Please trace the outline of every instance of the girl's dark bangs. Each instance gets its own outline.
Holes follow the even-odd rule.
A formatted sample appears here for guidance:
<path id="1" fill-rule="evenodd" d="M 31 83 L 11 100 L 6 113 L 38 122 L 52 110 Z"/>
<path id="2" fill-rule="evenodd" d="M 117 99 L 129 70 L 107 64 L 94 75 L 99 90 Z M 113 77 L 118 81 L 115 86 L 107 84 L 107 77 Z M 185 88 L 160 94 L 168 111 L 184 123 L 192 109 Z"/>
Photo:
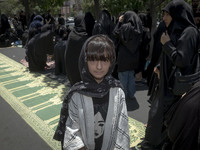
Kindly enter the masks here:
<path id="1" fill-rule="evenodd" d="M 86 54 L 87 56 L 87 60 L 89 61 L 93 61 L 97 60 L 98 62 L 98 60 L 103 61 L 111 61 L 112 63 L 113 59 L 112 56 L 112 52 L 107 49 L 109 48 L 105 45 L 102 46 L 102 44 L 96 44 L 98 43 L 92 44 L 92 43 L 88 45 L 87 48 Z M 105 54 L 106 52 L 106 56 Z"/>

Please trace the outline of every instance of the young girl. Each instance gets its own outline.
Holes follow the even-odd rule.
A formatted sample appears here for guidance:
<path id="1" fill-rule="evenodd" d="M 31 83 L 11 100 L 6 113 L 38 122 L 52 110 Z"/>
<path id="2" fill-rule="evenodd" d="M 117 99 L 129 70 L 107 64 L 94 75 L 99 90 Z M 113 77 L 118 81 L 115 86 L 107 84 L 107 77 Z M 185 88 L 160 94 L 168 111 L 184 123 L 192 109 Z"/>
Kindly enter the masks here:
<path id="1" fill-rule="evenodd" d="M 81 149 L 100 150 L 129 149 L 130 145 L 128 118 L 126 106 L 124 93 L 122 89 L 119 81 L 114 79 L 111 75 L 115 65 L 115 50 L 113 42 L 105 35 L 97 35 L 93 36 L 86 41 L 82 49 L 79 60 L 79 68 L 81 75 L 82 81 L 74 85 L 69 92 L 64 100 L 59 123 L 58 127 L 54 136 L 54 139 L 62 141 L 64 137 L 63 148 L 67 150 L 76 150 Z"/>

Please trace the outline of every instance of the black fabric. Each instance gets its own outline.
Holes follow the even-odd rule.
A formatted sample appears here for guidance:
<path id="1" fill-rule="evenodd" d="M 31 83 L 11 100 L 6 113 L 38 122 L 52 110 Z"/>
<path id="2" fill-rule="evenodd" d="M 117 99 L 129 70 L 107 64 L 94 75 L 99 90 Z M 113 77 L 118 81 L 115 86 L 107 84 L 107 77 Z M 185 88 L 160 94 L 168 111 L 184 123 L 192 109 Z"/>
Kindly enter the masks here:
<path id="1" fill-rule="evenodd" d="M 152 26 L 152 17 L 150 13 L 147 13 L 147 25 L 151 32 Z"/>
<path id="2" fill-rule="evenodd" d="M 84 43 L 88 38 L 88 36 L 86 32 L 85 25 L 84 17 L 83 15 L 79 15 L 75 17 L 75 25 L 74 29 L 70 32 L 66 45 L 65 56 L 65 64 L 67 76 L 71 84 L 72 85 L 73 85 L 77 82 L 81 81 L 81 78 L 78 66 L 79 58 L 80 53 L 83 45 Z"/>
<path id="3" fill-rule="evenodd" d="M 19 15 L 19 20 L 21 23 L 23 30 L 24 32 L 25 30 L 25 25 L 27 25 L 26 17 L 23 11 L 21 11 Z"/>
<path id="4" fill-rule="evenodd" d="M 58 19 L 58 23 L 61 25 L 65 25 L 65 21 L 63 17 L 59 17 Z"/>
<path id="5" fill-rule="evenodd" d="M 11 29 L 10 25 L 8 21 L 8 17 L 4 14 L 2 14 L 1 17 L 1 22 L 0 31 L 0 35 L 2 34 L 6 34 L 4 33 L 8 32 L 9 29 Z"/>
<path id="6" fill-rule="evenodd" d="M 169 10 L 169 14 L 172 14 L 172 21 L 168 27 L 167 30 L 171 40 L 163 45 L 162 50 L 160 68 L 160 75 L 159 86 L 158 90 L 155 94 L 154 98 L 152 101 L 151 108 L 149 112 L 149 116 L 146 131 L 145 137 L 144 141 L 146 141 L 152 145 L 158 146 L 164 142 L 164 137 L 166 137 L 166 132 L 165 128 L 163 124 L 165 114 L 169 109 L 180 97 L 178 96 L 174 96 L 172 92 L 168 88 L 170 83 L 167 82 L 173 66 L 175 65 L 181 68 L 184 74 L 191 73 L 191 64 L 194 54 L 196 47 L 197 37 L 198 33 L 196 28 L 193 23 L 194 21 L 192 17 L 190 17 L 192 14 L 192 10 L 189 4 L 184 1 L 172 1 L 166 6 L 169 6 L 168 10 Z M 172 13 L 170 10 L 173 10 Z"/>
<path id="7" fill-rule="evenodd" d="M 97 123 L 100 129 L 100 126 L 102 130 L 101 131 L 103 130 L 103 134 L 101 136 L 97 134 L 99 134 L 99 131 L 95 131 L 95 137 L 97 136 L 97 138 L 95 138 L 95 146 L 95 150 L 101 150 L 102 145 L 103 141 L 104 130 L 104 126 L 106 119 L 108 110 L 109 100 L 109 93 L 107 93 L 104 97 L 100 98 L 93 98 L 94 111 L 94 115 L 97 115 L 95 114 L 100 113 L 102 117 L 102 120 L 99 120 L 98 124 L 97 122 L 96 125 Z M 99 117 L 97 118 L 99 119 Z"/>
<path id="8" fill-rule="evenodd" d="M 65 59 L 64 59 L 66 47 L 66 42 L 68 41 L 58 41 L 54 47 L 54 51 L 55 65 L 55 75 L 63 74 L 66 75 Z"/>
<path id="9" fill-rule="evenodd" d="M 22 35 L 22 40 L 21 38 L 22 42 L 22 45 L 23 47 L 27 44 L 28 36 L 29 35 L 28 30 L 25 30 L 23 34 Z"/>
<path id="10" fill-rule="evenodd" d="M 28 26 L 30 25 L 36 15 L 35 13 L 32 13 L 29 19 Z"/>
<path id="11" fill-rule="evenodd" d="M 83 15 L 77 15 L 74 20 L 74 27 L 75 31 L 80 33 L 85 32 L 86 32 L 86 27 L 84 17 Z"/>
<path id="12" fill-rule="evenodd" d="M 88 36 L 92 36 L 92 32 L 94 27 L 95 21 L 95 20 L 93 16 L 90 12 L 86 12 L 85 15 L 85 21 L 86 27 L 86 31 L 88 34 Z"/>
<path id="13" fill-rule="evenodd" d="M 169 79 L 170 81 L 170 77 L 171 78 L 175 79 L 173 81 L 173 86 L 169 88 L 172 90 L 172 91 L 174 95 L 182 95 L 188 91 L 192 86 L 193 85 L 199 81 L 200 79 L 200 52 L 195 51 L 197 52 L 196 57 L 195 55 L 192 62 L 192 66 L 196 66 L 194 68 L 194 72 L 192 74 L 186 75 L 182 75 L 182 74 L 179 68 L 175 67 L 174 66 L 174 71 L 172 71 L 172 72 Z"/>
<path id="14" fill-rule="evenodd" d="M 79 68 L 81 75 L 81 77 L 82 81 L 77 83 L 74 85 L 72 87 L 68 92 L 64 99 L 60 114 L 60 120 L 57 128 L 53 138 L 59 141 L 61 141 L 64 139 L 65 125 L 68 115 L 68 103 L 70 99 L 74 92 L 77 92 L 84 95 L 94 98 L 101 98 L 108 94 L 111 87 L 118 87 L 122 88 L 122 87 L 119 81 L 114 79 L 111 75 L 115 65 L 115 61 L 112 63 L 107 74 L 101 83 L 98 84 L 89 72 L 86 57 L 86 48 L 87 44 L 91 39 L 95 37 L 96 36 L 92 36 L 85 42 L 82 48 L 81 53 L 79 59 Z"/>
<path id="15" fill-rule="evenodd" d="M 170 2 L 161 10 L 166 11 L 167 11 L 173 19 L 173 20 L 177 20 L 176 21 L 177 26 L 174 28 L 182 30 L 189 26 L 192 26 L 196 28 L 194 21 L 193 15 L 193 11 L 190 5 L 183 1 L 177 0 L 175 0 Z"/>
<path id="16" fill-rule="evenodd" d="M 142 27 L 142 23 L 140 19 L 136 13 L 132 11 L 128 11 L 124 14 L 124 18 L 122 23 L 121 24 L 119 21 L 114 30 L 115 37 L 119 39 L 119 43 L 117 48 L 118 54 L 117 62 L 118 66 L 118 72 L 122 72 L 136 69 L 138 67 L 139 63 L 139 49 L 141 45 L 142 39 L 142 35 L 143 31 Z"/>
<path id="17" fill-rule="evenodd" d="M 166 26 L 164 22 L 165 21 L 161 21 L 158 26 L 154 34 L 153 35 L 153 41 L 154 39 L 153 45 L 153 49 L 150 63 L 147 68 L 144 72 L 143 74 L 144 78 L 147 78 L 147 83 L 149 87 L 149 89 L 148 93 L 151 93 L 152 87 L 151 89 L 152 84 L 150 82 L 154 80 L 152 77 L 154 72 L 153 71 L 155 66 L 160 63 L 160 58 L 162 50 L 162 45 L 160 41 L 161 36 L 164 31 L 166 31 Z"/>
<path id="18" fill-rule="evenodd" d="M 115 26 L 111 19 L 111 17 L 110 13 L 106 10 L 102 10 L 100 14 L 99 13 L 99 18 L 97 22 L 95 24 L 93 29 L 93 33 L 91 34 L 95 35 L 100 34 L 104 34 L 108 36 L 114 41 L 114 37 L 112 31 L 113 33 L 114 27 Z"/>
<path id="19" fill-rule="evenodd" d="M 11 35 L 10 33 L 11 29 L 10 25 L 8 21 L 8 17 L 4 14 L 2 14 L 0 18 L 1 19 L 0 22 L 0 47 L 6 47 L 11 45 Z"/>
<path id="20" fill-rule="evenodd" d="M 48 30 L 48 31 L 40 33 L 36 35 L 29 41 L 27 46 L 28 50 L 27 54 L 29 63 L 29 70 L 32 71 L 44 71 L 46 64 L 47 58 L 47 54 L 51 54 L 49 52 L 53 51 L 54 49 L 53 38 L 53 34 L 51 30 Z"/>
<path id="21" fill-rule="evenodd" d="M 168 135 L 170 140 L 171 148 L 166 150 L 199 150 L 200 144 L 200 138 L 199 140 L 200 134 L 199 135 L 200 125 L 200 93 L 200 82 L 197 82 L 187 93 L 184 97 L 175 103 L 166 116 L 167 120 L 166 118 L 165 124 L 167 127 Z"/>
<path id="22" fill-rule="evenodd" d="M 52 15 L 48 12 L 46 16 L 45 17 L 46 23 L 49 22 L 48 24 L 55 24 L 55 20 Z"/>
<path id="23" fill-rule="evenodd" d="M 147 60 L 148 55 L 149 57 L 149 52 L 150 44 L 149 46 L 151 39 L 151 35 L 150 30 L 147 26 L 147 18 L 146 14 L 142 13 L 141 13 L 138 15 L 142 22 L 143 33 L 142 36 L 142 41 L 139 52 L 139 63 L 138 67 L 135 71 L 135 73 L 142 72 L 143 75 L 143 71 L 144 71 Z"/>
<path id="24" fill-rule="evenodd" d="M 29 30 L 32 28 L 40 29 L 43 25 L 42 20 L 43 22 L 43 17 L 39 15 L 37 15 L 32 19 L 34 20 L 30 23 L 29 28 Z"/>

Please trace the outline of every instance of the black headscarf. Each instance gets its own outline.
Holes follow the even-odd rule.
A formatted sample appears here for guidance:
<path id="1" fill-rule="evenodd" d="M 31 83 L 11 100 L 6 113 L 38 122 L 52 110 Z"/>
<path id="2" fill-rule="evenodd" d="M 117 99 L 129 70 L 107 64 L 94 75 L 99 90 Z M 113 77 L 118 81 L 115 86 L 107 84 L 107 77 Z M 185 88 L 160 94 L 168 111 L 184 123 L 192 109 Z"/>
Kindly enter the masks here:
<path id="1" fill-rule="evenodd" d="M 106 10 L 102 10 L 99 16 L 99 18 L 98 22 L 101 24 L 103 28 L 106 32 L 106 33 L 110 33 L 110 27 L 111 17 L 110 13 Z"/>
<path id="2" fill-rule="evenodd" d="M 1 17 L 1 23 L 0 30 L 0 34 L 4 34 L 11 28 L 10 25 L 8 21 L 8 17 L 4 14 L 2 14 Z"/>
<path id="3" fill-rule="evenodd" d="M 112 40 L 113 38 L 113 32 L 112 34 L 114 27 L 114 23 L 112 21 L 111 16 L 109 12 L 110 11 L 104 10 L 102 10 L 99 15 L 99 19 L 98 20 L 95 24 L 94 27 L 93 32 L 92 34 L 94 35 L 99 34 L 103 34 L 108 35 Z"/>
<path id="4" fill-rule="evenodd" d="M 189 4 L 182 0 L 176 0 L 169 2 L 163 9 L 163 11 L 165 11 L 169 13 L 172 18 L 172 22 L 170 24 L 168 28 L 168 34 L 176 32 L 178 33 L 182 33 L 182 32 L 186 27 L 191 26 L 195 27 L 196 28 L 194 20 L 193 15 L 192 7 Z"/>
<path id="5" fill-rule="evenodd" d="M 123 19 L 122 25 L 120 31 L 121 29 L 121 34 L 122 34 L 124 35 L 120 37 L 122 37 L 124 41 L 126 41 L 130 40 L 136 35 L 142 34 L 143 30 L 142 27 L 142 23 L 140 19 L 137 14 L 133 11 L 129 11 L 125 12 Z"/>
<path id="6" fill-rule="evenodd" d="M 132 51 L 132 53 L 135 53 L 135 49 L 136 51 L 140 45 L 142 38 L 141 39 L 143 32 L 142 23 L 140 19 L 137 14 L 133 11 L 126 11 L 123 17 L 123 21 L 121 26 L 117 29 L 114 30 L 115 34 L 118 34 L 120 37 L 123 43 L 128 49 Z M 132 42 L 127 42 L 130 41 L 134 41 L 135 45 L 134 46 Z M 138 42 L 135 42 L 136 41 Z"/>
<path id="7" fill-rule="evenodd" d="M 29 31 L 31 28 L 34 28 L 38 30 L 43 26 L 43 22 L 41 21 L 43 21 L 43 17 L 39 15 L 37 15 L 32 19 L 34 20 L 30 23 L 29 27 Z"/>
<path id="8" fill-rule="evenodd" d="M 105 35 L 97 35 L 90 37 L 84 44 L 81 51 L 81 53 L 79 59 L 79 69 L 81 76 L 82 81 L 77 83 L 72 86 L 65 98 L 63 102 L 63 105 L 61 109 L 60 120 L 56 131 L 53 139 L 60 140 L 58 141 L 63 140 L 64 136 L 65 128 L 65 123 L 67 119 L 68 115 L 68 104 L 70 99 L 73 94 L 73 93 L 77 92 L 84 95 L 91 97 L 100 98 L 104 97 L 109 91 L 110 88 L 114 87 L 118 87 L 122 88 L 122 87 L 119 81 L 112 77 L 112 73 L 115 65 L 116 56 L 114 50 L 114 60 L 111 65 L 107 73 L 102 82 L 98 83 L 96 81 L 89 72 L 88 65 L 87 66 L 86 50 L 87 44 L 94 38 L 100 36 L 98 37 L 109 38 Z"/>
<path id="9" fill-rule="evenodd" d="M 75 31 L 80 32 L 85 32 L 86 30 L 84 16 L 82 15 L 77 15 L 74 20 L 75 27 L 74 25 L 74 27 Z"/>
<path id="10" fill-rule="evenodd" d="M 142 24 L 144 27 L 148 27 L 147 20 L 147 15 L 145 13 L 142 13 L 138 14 L 138 15 L 142 22 Z"/>
<path id="11" fill-rule="evenodd" d="M 90 12 L 86 12 L 88 13 L 85 13 L 85 19 L 86 31 L 90 37 L 92 35 L 93 27 L 94 29 L 95 20 L 93 16 Z"/>

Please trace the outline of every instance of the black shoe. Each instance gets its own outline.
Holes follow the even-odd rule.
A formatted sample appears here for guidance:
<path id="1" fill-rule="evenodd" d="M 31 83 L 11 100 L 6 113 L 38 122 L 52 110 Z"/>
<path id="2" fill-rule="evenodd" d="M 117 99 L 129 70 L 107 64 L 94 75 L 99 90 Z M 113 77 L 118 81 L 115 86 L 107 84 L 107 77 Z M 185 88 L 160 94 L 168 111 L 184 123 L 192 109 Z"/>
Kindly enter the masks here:
<path id="1" fill-rule="evenodd" d="M 142 150 L 141 147 L 141 145 L 143 141 L 139 143 L 135 146 L 129 149 L 132 150 Z M 140 139 L 143 140 L 143 138 Z"/>
<path id="2" fill-rule="evenodd" d="M 161 150 L 161 148 L 160 147 L 156 147 L 152 145 L 148 142 L 144 140 L 142 142 L 138 143 L 138 145 L 134 147 L 131 148 L 131 150 Z"/>
<path id="3" fill-rule="evenodd" d="M 137 146 L 130 148 L 130 150 L 142 150 L 141 147 Z"/>

